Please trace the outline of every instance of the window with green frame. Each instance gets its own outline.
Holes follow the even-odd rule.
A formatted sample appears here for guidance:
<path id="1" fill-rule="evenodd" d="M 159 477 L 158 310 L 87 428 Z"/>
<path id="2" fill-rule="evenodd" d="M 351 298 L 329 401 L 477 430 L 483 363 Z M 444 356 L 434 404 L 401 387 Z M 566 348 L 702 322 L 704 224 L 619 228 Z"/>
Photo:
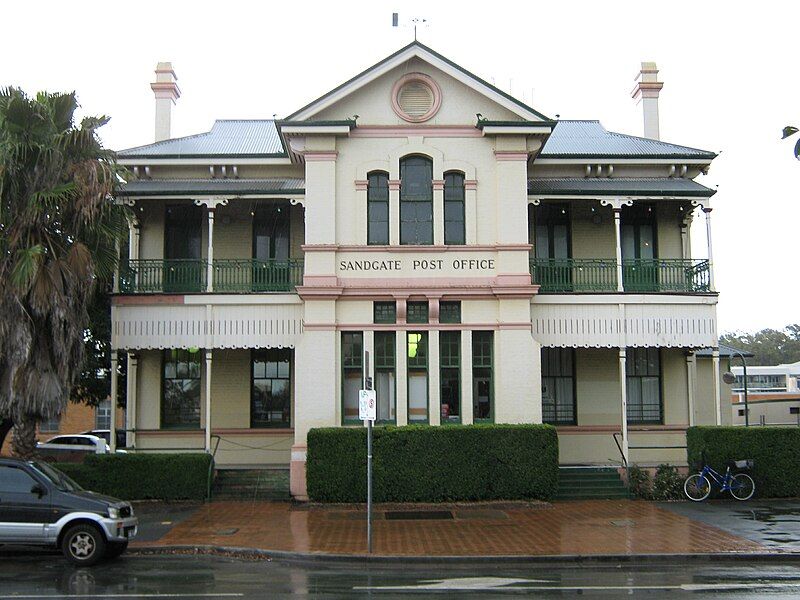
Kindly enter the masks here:
<path id="1" fill-rule="evenodd" d="M 201 350 L 170 349 L 163 352 L 162 357 L 162 390 L 161 413 L 161 429 L 191 429 L 200 428 L 201 385 Z"/>
<path id="2" fill-rule="evenodd" d="M 407 362 L 408 404 L 408 423 L 414 423 L 428 422 L 428 332 L 407 332 Z"/>
<path id="3" fill-rule="evenodd" d="M 556 425 L 576 425 L 576 403 L 574 370 L 575 360 L 575 352 L 573 348 L 543 348 L 541 352 L 542 402 L 542 413 L 543 422 Z"/>
<path id="4" fill-rule="evenodd" d="M 465 245 L 465 181 L 464 174 L 459 172 L 445 173 L 444 186 L 444 244 L 449 245 Z"/>
<path id="5" fill-rule="evenodd" d="M 396 302 L 392 301 L 377 301 L 373 303 L 373 322 L 377 324 L 392 324 L 396 323 Z"/>
<path id="6" fill-rule="evenodd" d="M 250 424 L 251 428 L 259 428 L 280 427 L 287 428 L 291 426 L 291 366 L 292 350 L 284 348 L 253 350 L 251 354 L 251 372 L 252 378 Z"/>
<path id="7" fill-rule="evenodd" d="M 407 323 L 424 324 L 429 323 L 429 316 L 428 301 L 409 301 L 407 304 Z"/>
<path id="8" fill-rule="evenodd" d="M 473 396 L 473 418 L 475 422 L 492 420 L 493 416 L 493 331 L 472 331 L 472 362 Z"/>
<path id="9" fill-rule="evenodd" d="M 661 400 L 661 376 L 660 353 L 658 348 L 626 348 L 626 355 L 627 422 L 631 424 L 654 424 L 663 422 L 663 408 Z"/>
<path id="10" fill-rule="evenodd" d="M 433 244 L 433 196 L 432 177 L 433 163 L 431 159 L 425 156 L 410 156 L 401 159 L 400 164 L 401 185 L 400 194 L 400 244 L 405 245 L 428 245 Z"/>
<path id="11" fill-rule="evenodd" d="M 440 323 L 453 324 L 461 323 L 461 301 L 441 301 L 439 305 L 439 319 Z"/>
<path id="12" fill-rule="evenodd" d="M 374 359 L 375 377 L 374 386 L 377 398 L 377 422 L 394 423 L 396 419 L 396 385 L 395 332 L 387 332 L 379 331 L 374 333 Z"/>
<path id="13" fill-rule="evenodd" d="M 342 332 L 341 339 L 342 383 L 342 413 L 344 422 L 358 422 L 359 411 L 358 396 L 363 384 L 363 332 Z"/>
<path id="14" fill-rule="evenodd" d="M 368 174 L 367 203 L 367 213 L 368 217 L 367 230 L 367 244 L 372 245 L 389 245 L 389 198 L 388 173 L 382 172 L 373 172 Z"/>
<path id="15" fill-rule="evenodd" d="M 460 355 L 461 333 L 457 331 L 440 331 L 440 375 L 441 423 L 461 423 L 461 382 Z"/>

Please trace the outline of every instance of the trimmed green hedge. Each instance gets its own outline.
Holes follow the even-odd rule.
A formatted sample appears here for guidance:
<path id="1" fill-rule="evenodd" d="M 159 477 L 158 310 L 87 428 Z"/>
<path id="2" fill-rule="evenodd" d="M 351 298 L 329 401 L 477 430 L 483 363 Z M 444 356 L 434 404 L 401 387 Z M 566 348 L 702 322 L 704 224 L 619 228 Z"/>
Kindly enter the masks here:
<path id="1" fill-rule="evenodd" d="M 56 463 L 54 466 L 68 475 L 86 489 L 127 500 L 157 499 L 162 500 L 202 500 L 206 497 L 208 472 L 211 459 L 210 455 L 197 453 L 155 454 L 131 454 L 92 454 L 86 457 L 83 463 Z"/>
<path id="2" fill-rule="evenodd" d="M 556 493 L 558 478 L 558 441 L 555 428 L 548 425 L 478 425 L 376 427 L 373 431 L 373 497 L 376 502 L 426 502 L 507 499 L 549 499 Z M 307 437 L 307 491 L 312 500 L 326 502 L 364 502 L 366 498 L 366 428 L 312 428 Z"/>
<path id="3" fill-rule="evenodd" d="M 754 459 L 754 467 L 751 473 L 756 485 L 756 495 L 762 497 L 800 497 L 800 428 L 760 427 L 707 427 L 692 427 L 687 430 L 687 453 L 690 466 L 700 462 L 703 450 L 709 465 L 723 473 L 729 460 Z"/>

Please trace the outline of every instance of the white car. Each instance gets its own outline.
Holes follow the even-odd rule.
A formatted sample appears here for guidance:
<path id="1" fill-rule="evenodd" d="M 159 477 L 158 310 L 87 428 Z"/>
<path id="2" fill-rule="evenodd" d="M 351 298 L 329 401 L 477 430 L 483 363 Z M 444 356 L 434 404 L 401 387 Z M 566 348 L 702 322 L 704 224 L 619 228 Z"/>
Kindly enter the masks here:
<path id="1" fill-rule="evenodd" d="M 90 452 L 100 454 L 110 453 L 110 449 L 108 443 L 103 439 L 95 435 L 79 434 L 72 434 L 70 435 L 59 435 L 52 438 L 43 443 L 41 442 L 37 443 L 37 449 L 46 451 L 65 452 Z"/>

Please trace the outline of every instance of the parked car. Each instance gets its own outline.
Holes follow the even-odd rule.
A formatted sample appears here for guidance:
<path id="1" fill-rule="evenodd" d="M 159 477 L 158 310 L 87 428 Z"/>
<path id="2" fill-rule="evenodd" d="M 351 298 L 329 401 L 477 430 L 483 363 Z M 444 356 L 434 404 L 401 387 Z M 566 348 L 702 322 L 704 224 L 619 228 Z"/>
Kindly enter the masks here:
<path id="1" fill-rule="evenodd" d="M 107 444 L 110 444 L 111 435 L 109 429 L 94 429 L 80 433 L 87 435 L 93 435 L 101 438 L 105 440 Z M 116 436 L 116 448 L 124 448 L 126 445 L 126 431 L 117 429 L 115 432 Z"/>
<path id="2" fill-rule="evenodd" d="M 105 558 L 115 558 L 126 550 L 129 540 L 137 535 L 138 520 L 134 515 L 130 503 L 83 489 L 65 474 L 47 463 L 11 458 L 0 458 L 0 544 L 20 544 L 58 547 L 69 561 L 77 565 L 90 566 Z"/>
<path id="3" fill-rule="evenodd" d="M 81 434 L 74 434 L 70 435 L 59 435 L 51 438 L 45 442 L 41 442 L 37 443 L 37 448 L 41 450 L 52 451 L 77 452 L 108 453 L 110 450 L 108 443 L 103 439 L 95 435 Z"/>

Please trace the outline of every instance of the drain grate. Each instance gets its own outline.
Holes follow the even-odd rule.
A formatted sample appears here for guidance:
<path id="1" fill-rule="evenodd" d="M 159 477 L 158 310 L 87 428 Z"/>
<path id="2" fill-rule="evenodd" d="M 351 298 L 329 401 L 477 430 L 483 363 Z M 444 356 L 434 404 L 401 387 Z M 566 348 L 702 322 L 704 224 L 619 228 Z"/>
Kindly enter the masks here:
<path id="1" fill-rule="evenodd" d="M 385 514 L 385 520 L 453 520 L 453 513 L 450 511 L 387 511 Z"/>

